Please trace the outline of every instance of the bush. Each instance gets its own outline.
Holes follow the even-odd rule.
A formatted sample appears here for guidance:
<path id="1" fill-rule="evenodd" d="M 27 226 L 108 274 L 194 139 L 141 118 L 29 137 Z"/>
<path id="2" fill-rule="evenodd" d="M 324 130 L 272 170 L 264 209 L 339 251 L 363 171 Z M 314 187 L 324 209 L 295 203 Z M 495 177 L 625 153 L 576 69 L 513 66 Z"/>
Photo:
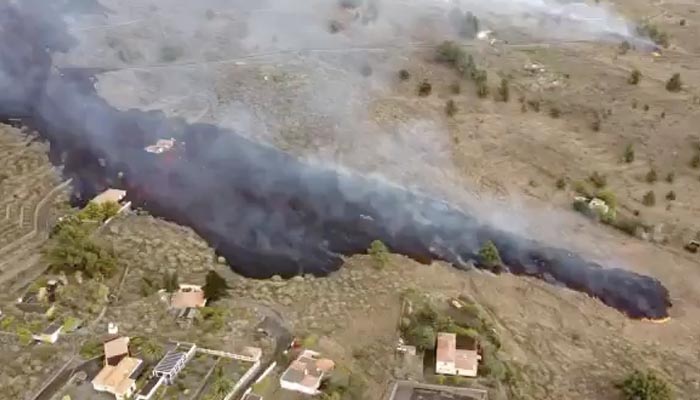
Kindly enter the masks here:
<path id="1" fill-rule="evenodd" d="M 638 370 L 635 370 L 622 381 L 617 384 L 617 388 L 621 390 L 624 400 L 669 400 L 673 399 L 671 390 L 667 383 L 650 371 L 645 373 Z"/>
<path id="2" fill-rule="evenodd" d="M 638 69 L 634 69 L 631 73 L 628 79 L 628 83 L 632 85 L 636 85 L 640 82 L 641 78 L 641 73 Z"/>
<path id="3" fill-rule="evenodd" d="M 606 186 L 607 184 L 607 179 L 605 175 L 599 174 L 597 171 L 592 173 L 589 177 L 589 181 L 597 188 L 602 188 Z"/>
<path id="4" fill-rule="evenodd" d="M 509 102 L 509 83 L 507 79 L 506 78 L 502 78 L 500 85 L 497 92 L 497 100 L 505 102 Z"/>
<path id="5" fill-rule="evenodd" d="M 479 251 L 479 260 L 482 265 L 487 268 L 498 272 L 502 266 L 502 262 L 499 251 L 495 245 L 492 241 L 487 241 L 482 247 Z"/>
<path id="6" fill-rule="evenodd" d="M 675 180 L 675 176 L 674 172 L 669 172 L 666 177 L 666 181 L 669 183 L 673 183 Z"/>
<path id="7" fill-rule="evenodd" d="M 486 80 L 477 80 L 476 83 L 476 93 L 479 98 L 485 98 L 487 97 L 489 93 L 489 89 Z"/>
<path id="8" fill-rule="evenodd" d="M 400 80 L 405 81 L 410 79 L 410 72 L 405 69 L 401 69 L 403 70 L 400 70 L 398 75 Z"/>
<path id="9" fill-rule="evenodd" d="M 452 117 L 456 114 L 458 110 L 454 100 L 451 99 L 446 102 L 445 110 L 445 114 L 446 112 L 447 116 Z"/>
<path id="10" fill-rule="evenodd" d="M 620 43 L 619 49 L 619 53 L 623 55 L 627 53 L 631 48 L 631 44 L 626 40 L 624 40 L 624 41 Z"/>
<path id="11" fill-rule="evenodd" d="M 650 207 L 654 206 L 656 201 L 655 197 L 655 193 L 652 191 L 648 191 L 643 197 L 642 202 L 644 205 Z"/>
<path id="12" fill-rule="evenodd" d="M 382 241 L 378 240 L 374 240 L 370 245 L 367 252 L 373 259 L 375 263 L 376 267 L 381 268 L 385 267 L 389 261 L 389 252 L 387 247 Z"/>
<path id="13" fill-rule="evenodd" d="M 698 153 L 694 155 L 691 160 L 690 165 L 692 168 L 696 168 L 700 167 L 700 153 Z"/>
<path id="14" fill-rule="evenodd" d="M 676 196 L 675 191 L 671 190 L 666 195 L 666 199 L 670 201 L 672 201 L 676 200 Z"/>
<path id="15" fill-rule="evenodd" d="M 80 271 L 88 277 L 110 277 L 115 272 L 117 265 L 117 259 L 113 249 L 102 242 L 92 238 L 88 232 L 80 225 L 66 225 L 56 234 L 48 248 L 43 252 L 44 260 L 52 270 L 70 274 Z"/>
<path id="16" fill-rule="evenodd" d="M 597 132 L 599 132 L 601 128 L 602 121 L 599 114 L 597 113 L 596 112 L 590 126 L 592 131 Z"/>
<path id="17" fill-rule="evenodd" d="M 655 169 L 653 168 L 651 168 L 648 172 L 645 177 L 646 182 L 651 183 L 655 183 L 658 179 L 657 173 Z"/>
<path id="18" fill-rule="evenodd" d="M 527 103 L 528 105 L 533 111 L 538 112 L 540 111 L 540 101 L 538 100 L 528 100 Z"/>
<path id="19" fill-rule="evenodd" d="M 432 86 L 426 79 L 419 84 L 418 89 L 418 95 L 422 97 L 426 97 L 430 95 L 432 91 Z"/>
<path id="20" fill-rule="evenodd" d="M 479 31 L 479 21 L 477 17 L 470 12 L 466 12 L 462 22 L 460 25 L 459 32 L 460 36 L 466 38 L 470 39 L 474 39 Z"/>
<path id="21" fill-rule="evenodd" d="M 664 32 L 658 29 L 655 25 L 649 23 L 645 23 L 637 27 L 637 33 L 644 36 L 648 36 L 653 42 L 665 48 L 669 46 L 669 39 L 668 35 Z"/>
<path id="22" fill-rule="evenodd" d="M 228 292 L 229 286 L 225 279 L 219 275 L 216 271 L 210 270 L 207 274 L 205 278 L 205 284 L 202 288 L 205 296 L 209 303 L 212 303 L 220 299 L 228 296 Z"/>
<path id="23" fill-rule="evenodd" d="M 437 47 L 436 52 L 436 61 L 446 63 L 456 67 L 467 58 L 467 55 L 463 48 L 462 48 L 456 43 L 452 41 L 445 41 Z"/>
<path id="24" fill-rule="evenodd" d="M 625 150 L 623 158 L 626 163 L 631 163 L 633 162 L 635 158 L 635 154 L 634 149 L 632 144 L 628 144 Z"/>
<path id="25" fill-rule="evenodd" d="M 561 116 L 561 111 L 560 109 L 556 107 L 552 107 L 549 112 L 550 117 L 557 119 L 558 118 Z"/>
<path id="26" fill-rule="evenodd" d="M 679 73 L 674 73 L 671 78 L 667 81 L 666 85 L 666 89 L 670 92 L 678 92 L 681 90 L 682 86 L 681 78 Z"/>
<path id="27" fill-rule="evenodd" d="M 460 94 L 461 92 L 461 86 L 459 82 L 455 82 L 450 85 L 450 92 L 453 94 Z"/>
<path id="28" fill-rule="evenodd" d="M 567 183 L 565 178 L 563 177 L 561 177 L 557 179 L 556 183 L 556 187 L 557 189 L 562 190 L 566 188 Z"/>

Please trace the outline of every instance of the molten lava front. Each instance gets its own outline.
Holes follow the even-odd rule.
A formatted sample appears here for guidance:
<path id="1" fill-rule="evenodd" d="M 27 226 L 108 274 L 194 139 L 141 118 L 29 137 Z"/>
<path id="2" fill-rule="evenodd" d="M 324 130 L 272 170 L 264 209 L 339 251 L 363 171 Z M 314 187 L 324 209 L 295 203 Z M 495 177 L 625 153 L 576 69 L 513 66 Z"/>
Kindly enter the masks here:
<path id="1" fill-rule="evenodd" d="M 102 189 L 105 183 L 121 182 L 128 191 L 139 188 L 139 198 L 129 199 L 154 214 L 193 228 L 225 257 L 235 271 L 249 277 L 263 278 L 279 275 L 288 277 L 302 273 L 324 275 L 342 266 L 342 256 L 364 252 L 373 240 L 380 239 L 394 252 L 422 260 L 443 260 L 461 268 L 471 259 L 477 259 L 480 246 L 490 240 L 496 244 L 510 272 L 558 282 L 572 289 L 587 293 L 634 318 L 661 320 L 668 318 L 669 292 L 658 280 L 626 270 L 604 267 L 563 249 L 554 248 L 486 225 L 472 215 L 442 202 L 361 176 L 305 164 L 281 151 L 252 142 L 234 132 L 205 124 L 188 124 L 181 120 L 168 119 L 161 112 L 119 111 L 97 95 L 88 76 L 52 73 L 50 50 L 64 49 L 71 43 L 64 27 L 55 22 L 47 23 L 42 16 L 3 6 L 0 15 L 14 15 L 2 23 L 7 34 L 0 35 L 0 71 L 22 85 L 22 90 L 0 89 L 0 117 L 19 117 L 29 121 L 58 151 L 70 154 L 64 171 L 75 178 L 76 187 L 87 195 Z M 170 132 L 176 132 L 174 141 L 187 144 L 177 153 L 154 154 L 143 150 Z M 100 167 L 99 158 L 105 159 L 107 167 Z"/>

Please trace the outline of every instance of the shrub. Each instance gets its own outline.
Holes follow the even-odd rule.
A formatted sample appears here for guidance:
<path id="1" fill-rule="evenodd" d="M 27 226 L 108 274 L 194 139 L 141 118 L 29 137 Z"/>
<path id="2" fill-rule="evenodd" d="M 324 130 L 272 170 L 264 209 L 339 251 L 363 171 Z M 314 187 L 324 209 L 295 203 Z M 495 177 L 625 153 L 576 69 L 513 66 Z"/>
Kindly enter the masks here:
<path id="1" fill-rule="evenodd" d="M 670 92 L 678 92 L 681 90 L 682 86 L 681 78 L 679 73 L 674 73 L 671 78 L 667 81 L 666 85 L 666 89 Z"/>
<path id="2" fill-rule="evenodd" d="M 628 144 L 625 150 L 624 155 L 624 161 L 627 163 L 631 163 L 633 162 L 635 158 L 635 154 L 634 149 L 632 144 Z"/>
<path id="3" fill-rule="evenodd" d="M 657 173 L 655 169 L 653 168 L 651 168 L 648 172 L 645 177 L 645 180 L 649 183 L 655 183 L 658 179 Z"/>
<path id="4" fill-rule="evenodd" d="M 482 247 L 479 251 L 479 255 L 480 263 L 485 267 L 494 270 L 499 271 L 502 265 L 502 262 L 499 251 L 495 245 L 492 241 L 487 241 Z"/>
<path id="5" fill-rule="evenodd" d="M 557 119 L 558 118 L 561 116 L 561 111 L 560 109 L 556 107 L 552 107 L 549 112 L 550 117 Z"/>
<path id="6" fill-rule="evenodd" d="M 619 49 L 619 53 L 623 55 L 627 53 L 631 48 L 631 44 L 626 40 L 624 40 L 624 41 L 620 43 Z"/>
<path id="7" fill-rule="evenodd" d="M 384 243 L 379 240 L 374 240 L 370 245 L 367 251 L 370 256 L 372 257 L 375 262 L 375 265 L 379 268 L 383 268 L 388 264 L 389 258 L 389 253 L 388 249 Z"/>
<path id="8" fill-rule="evenodd" d="M 655 193 L 652 191 L 648 191 L 643 197 L 642 202 L 644 205 L 650 207 L 654 206 L 656 201 L 655 197 Z"/>
<path id="9" fill-rule="evenodd" d="M 506 78 L 502 78 L 500 85 L 498 89 L 498 96 L 497 100 L 503 101 L 504 102 L 508 102 L 509 100 L 509 83 L 507 79 Z"/>
<path id="10" fill-rule="evenodd" d="M 649 23 L 645 23 L 637 27 L 637 33 L 641 35 L 648 36 L 652 41 L 658 45 L 665 47 L 665 48 L 669 46 L 669 39 L 668 34 L 658 29 L 655 25 Z"/>
<path id="11" fill-rule="evenodd" d="M 540 101 L 538 100 L 528 100 L 527 104 L 533 111 L 538 112 L 540 111 Z"/>
<path id="12" fill-rule="evenodd" d="M 430 95 L 432 91 L 432 86 L 426 79 L 419 84 L 418 89 L 418 95 L 422 97 L 425 97 Z"/>
<path id="13" fill-rule="evenodd" d="M 225 279 L 219 275 L 216 271 L 210 270 L 207 274 L 205 278 L 205 284 L 202 288 L 206 299 L 211 303 L 228 296 L 228 291 L 229 287 Z"/>
<path id="14" fill-rule="evenodd" d="M 690 166 L 693 168 L 697 168 L 700 167 L 700 153 L 696 153 L 692 158 L 690 162 Z"/>
<path id="15" fill-rule="evenodd" d="M 628 79 L 628 83 L 632 85 L 636 85 L 640 82 L 641 78 L 641 73 L 638 69 L 634 69 L 631 73 Z"/>
<path id="16" fill-rule="evenodd" d="M 563 177 L 561 177 L 557 179 L 556 183 L 556 187 L 557 189 L 562 190 L 566 188 L 567 183 L 565 178 Z"/>
<path id="17" fill-rule="evenodd" d="M 589 177 L 589 181 L 597 188 L 602 188 L 606 186 L 607 184 L 607 178 L 605 175 L 599 174 L 597 171 L 592 173 Z"/>
<path id="18" fill-rule="evenodd" d="M 51 269 L 71 274 L 75 272 L 80 271 L 90 278 L 101 276 L 109 277 L 116 271 L 117 259 L 113 249 L 103 242 L 92 238 L 84 228 L 80 226 L 65 225 L 61 228 L 52 240 L 52 242 L 42 255 Z"/>
<path id="19" fill-rule="evenodd" d="M 466 52 L 456 43 L 452 41 L 445 41 L 437 47 L 436 52 L 436 60 L 439 62 L 443 62 L 449 64 L 453 66 L 458 66 L 458 63 L 463 61 L 467 56 Z"/>
<path id="20" fill-rule="evenodd" d="M 476 93 L 479 98 L 485 98 L 487 97 L 489 93 L 489 89 L 486 83 L 482 81 L 477 81 L 476 89 Z"/>
<path id="21" fill-rule="evenodd" d="M 601 124 L 602 122 L 599 114 L 597 113 L 596 112 L 590 126 L 592 131 L 593 130 L 595 132 L 599 132 L 601 128 Z"/>
<path id="22" fill-rule="evenodd" d="M 648 104 L 645 104 L 643 107 L 643 109 L 646 113 L 647 110 L 648 112 L 650 108 Z"/>
<path id="23" fill-rule="evenodd" d="M 635 370 L 615 386 L 622 392 L 624 400 L 672 400 L 672 395 L 671 390 L 667 383 L 650 371 L 645 373 L 638 370 Z"/>
<path id="24" fill-rule="evenodd" d="M 460 94 L 461 92 L 461 86 L 459 82 L 455 82 L 450 85 L 450 92 L 453 94 Z"/>
<path id="25" fill-rule="evenodd" d="M 666 181 L 669 183 L 673 183 L 675 180 L 675 176 L 674 172 L 669 172 L 666 177 Z"/>
<path id="26" fill-rule="evenodd" d="M 460 36 L 470 39 L 474 39 L 479 31 L 479 22 L 477 17 L 470 12 L 466 12 L 466 14 L 460 27 L 459 32 Z"/>
<path id="27" fill-rule="evenodd" d="M 686 21 L 685 19 L 681 19 L 679 22 L 680 27 L 681 26 L 685 26 L 686 25 Z"/>
<path id="28" fill-rule="evenodd" d="M 671 190 L 666 195 L 666 199 L 670 201 L 672 201 L 676 200 L 676 195 L 675 191 Z"/>
<path id="29" fill-rule="evenodd" d="M 401 69 L 403 70 L 400 70 L 398 75 L 400 80 L 405 81 L 410 79 L 410 72 L 405 69 Z"/>
<path id="30" fill-rule="evenodd" d="M 454 100 L 451 99 L 446 102 L 445 111 L 445 113 L 450 117 L 454 116 L 457 113 L 458 109 L 454 101 Z"/>

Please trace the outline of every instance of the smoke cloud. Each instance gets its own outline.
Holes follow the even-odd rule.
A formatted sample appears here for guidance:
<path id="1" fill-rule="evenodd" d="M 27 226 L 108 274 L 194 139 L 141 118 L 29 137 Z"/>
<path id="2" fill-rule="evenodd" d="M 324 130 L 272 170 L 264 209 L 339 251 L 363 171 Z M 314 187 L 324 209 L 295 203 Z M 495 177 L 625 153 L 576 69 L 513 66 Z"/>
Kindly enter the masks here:
<path id="1" fill-rule="evenodd" d="M 670 305 L 668 291 L 655 279 L 617 268 L 605 268 L 566 250 L 551 247 L 498 228 L 453 205 L 379 179 L 368 178 L 353 172 L 301 161 L 291 155 L 212 124 L 195 122 L 204 118 L 194 114 L 190 121 L 168 116 L 157 107 L 170 107 L 174 115 L 192 99 L 183 95 L 183 102 L 173 102 L 154 93 L 150 111 L 128 109 L 128 95 L 119 109 L 104 99 L 102 90 L 124 93 L 132 88 L 112 84 L 113 90 L 94 78 L 103 69 L 125 69 L 96 61 L 168 64 L 178 62 L 193 83 L 199 82 L 196 74 L 209 68 L 196 61 L 211 56 L 212 46 L 230 47 L 231 52 L 290 48 L 311 39 L 320 46 L 340 40 L 355 45 L 358 41 L 330 33 L 324 36 L 314 13 L 307 14 L 308 20 L 298 19 L 290 1 L 267 1 L 277 15 L 287 6 L 291 17 L 255 25 L 253 14 L 266 12 L 258 2 L 207 1 L 202 4 L 218 11 L 204 12 L 201 18 L 214 19 L 223 12 L 247 15 L 247 29 L 238 43 L 201 41 L 199 47 L 174 46 L 189 34 L 200 40 L 210 33 L 191 21 L 197 17 L 191 2 L 173 2 L 168 9 L 123 1 L 103 2 L 104 9 L 94 6 L 77 13 L 74 1 L 60 3 L 68 17 L 62 20 L 41 0 L 25 0 L 0 6 L 0 117 L 21 118 L 51 141 L 53 153 L 65 163 L 65 172 L 74 176 L 78 192 L 86 196 L 107 186 L 126 187 L 132 200 L 157 215 L 191 226 L 222 254 L 236 271 L 252 277 L 287 276 L 302 273 L 326 274 L 342 265 L 342 256 L 364 252 L 372 240 L 380 239 L 393 251 L 424 261 L 439 259 L 467 269 L 470 260 L 479 260 L 479 248 L 488 240 L 494 241 L 511 273 L 534 276 L 587 293 L 633 317 L 664 318 Z M 361 84 L 346 97 L 334 83 L 320 79 L 312 84 L 338 91 L 338 105 L 316 103 L 325 115 L 331 115 L 334 125 L 347 123 L 363 109 L 358 106 L 368 91 L 381 89 L 381 81 Z M 110 27 L 133 29 L 146 18 L 177 20 L 171 31 L 152 21 L 135 35 L 143 40 L 127 44 L 112 35 L 112 46 L 99 47 L 101 30 L 87 23 L 107 19 Z M 432 10 L 445 11 L 445 3 L 416 2 L 410 6 L 426 5 L 426 12 L 400 12 L 365 38 L 382 37 L 389 27 L 406 29 Z M 404 128 L 407 145 L 429 150 L 440 158 L 443 146 L 413 141 L 412 129 L 440 130 L 417 121 Z M 175 137 L 178 144 L 173 151 L 158 156 L 143 149 L 160 138 Z M 238 129 L 256 128 L 257 118 L 235 120 Z M 282 37 L 272 31 L 304 25 L 304 30 Z M 81 58 L 90 68 L 65 68 Z M 248 114 L 250 105 L 233 104 L 238 113 Z M 126 67 L 136 85 L 139 78 L 136 67 Z M 151 34 L 159 29 L 166 43 L 152 40 Z M 208 104 L 209 96 L 198 96 L 193 104 Z M 121 9 L 122 17 L 113 20 L 109 10 Z M 372 13 L 378 22 L 384 8 L 376 8 Z M 161 80 L 162 88 L 178 87 Z M 320 7 L 330 2 L 308 2 Z M 88 52 L 90 40 L 97 48 Z M 397 8 L 400 2 L 385 3 Z M 321 56 L 316 62 L 329 62 Z M 269 42 L 259 40 L 270 36 Z"/>

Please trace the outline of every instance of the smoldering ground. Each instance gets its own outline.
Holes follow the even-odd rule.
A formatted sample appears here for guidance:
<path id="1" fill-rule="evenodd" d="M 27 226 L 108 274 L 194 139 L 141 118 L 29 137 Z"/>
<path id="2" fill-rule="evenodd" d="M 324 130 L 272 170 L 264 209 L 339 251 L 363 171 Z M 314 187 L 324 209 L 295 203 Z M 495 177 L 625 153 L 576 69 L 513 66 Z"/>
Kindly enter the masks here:
<path id="1" fill-rule="evenodd" d="M 479 261 L 478 250 L 488 240 L 494 241 L 511 273 L 535 276 L 585 292 L 634 317 L 660 318 L 666 316 L 670 304 L 667 290 L 657 280 L 622 269 L 604 268 L 568 251 L 547 246 L 486 224 L 446 203 L 379 180 L 306 163 L 273 148 L 256 143 L 235 132 L 212 125 L 167 117 L 160 111 L 117 110 L 97 93 L 91 70 L 73 70 L 65 68 L 75 54 L 60 55 L 75 45 L 77 32 L 88 30 L 85 20 L 103 17 L 82 17 L 71 11 L 69 21 L 84 21 L 70 26 L 46 10 L 47 6 L 36 0 L 4 5 L 0 11 L 3 34 L 0 38 L 0 113 L 5 117 L 21 117 L 51 141 L 54 154 L 63 154 L 66 173 L 75 176 L 78 190 L 85 196 L 110 184 L 126 187 L 135 203 L 158 215 L 192 227 L 224 255 L 235 270 L 252 277 L 289 276 L 300 273 L 325 274 L 341 266 L 342 256 L 365 251 L 372 240 L 381 239 L 391 250 L 423 261 L 442 259 L 462 268 L 472 259 Z M 174 137 L 182 145 L 163 156 L 145 152 L 143 148 L 160 138 Z M 161 45 L 150 47 L 148 36 L 136 53 L 146 61 L 156 48 L 165 64 L 174 54 L 163 55 Z M 77 52 L 89 61 L 121 56 L 113 49 L 91 55 L 86 46 Z M 243 51 L 252 44 L 244 31 L 238 49 Z M 135 23 L 127 17 L 116 25 L 127 26 Z M 134 3 L 135 10 L 150 11 L 148 7 Z M 250 2 L 240 2 L 242 10 Z M 170 44 L 174 39 L 164 35 Z M 330 106 L 329 113 L 338 109 Z"/>

